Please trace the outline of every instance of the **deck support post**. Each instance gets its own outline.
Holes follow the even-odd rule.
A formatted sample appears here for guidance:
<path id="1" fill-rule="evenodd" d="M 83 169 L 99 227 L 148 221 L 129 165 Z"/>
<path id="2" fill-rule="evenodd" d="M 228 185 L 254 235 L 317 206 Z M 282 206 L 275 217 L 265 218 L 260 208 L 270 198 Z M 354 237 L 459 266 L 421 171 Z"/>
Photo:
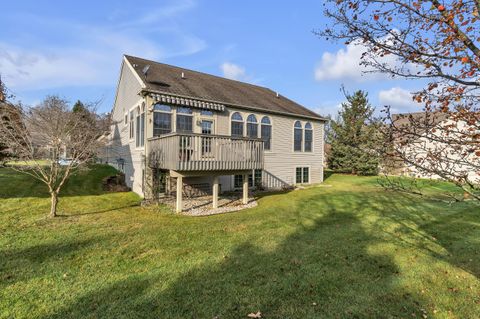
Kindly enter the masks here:
<path id="1" fill-rule="evenodd" d="M 183 206 L 182 200 L 183 192 L 183 177 L 179 176 L 176 180 L 176 212 L 181 214 Z"/>
<path id="2" fill-rule="evenodd" d="M 218 208 L 219 182 L 219 178 L 218 176 L 214 176 L 213 179 L 213 187 L 212 191 L 213 201 L 213 209 L 217 209 Z"/>
<path id="3" fill-rule="evenodd" d="M 243 174 L 243 198 L 242 203 L 244 204 L 248 204 L 248 174 Z"/>

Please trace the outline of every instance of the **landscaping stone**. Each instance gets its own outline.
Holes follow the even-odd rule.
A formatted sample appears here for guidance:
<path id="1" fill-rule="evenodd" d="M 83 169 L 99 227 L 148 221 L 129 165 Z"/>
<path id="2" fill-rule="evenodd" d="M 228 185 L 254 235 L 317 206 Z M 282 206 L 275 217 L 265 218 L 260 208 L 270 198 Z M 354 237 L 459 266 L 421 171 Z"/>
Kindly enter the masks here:
<path id="1" fill-rule="evenodd" d="M 203 216 L 226 213 L 237 211 L 249 208 L 256 207 L 257 205 L 255 198 L 250 197 L 248 203 L 244 205 L 242 202 L 242 198 L 237 194 L 230 195 L 223 195 L 219 196 L 217 209 L 212 209 L 212 196 L 204 196 L 192 198 L 183 198 L 183 210 L 182 214 L 192 216 Z M 175 209 L 176 200 L 175 197 L 169 197 L 161 200 L 161 202 Z"/>

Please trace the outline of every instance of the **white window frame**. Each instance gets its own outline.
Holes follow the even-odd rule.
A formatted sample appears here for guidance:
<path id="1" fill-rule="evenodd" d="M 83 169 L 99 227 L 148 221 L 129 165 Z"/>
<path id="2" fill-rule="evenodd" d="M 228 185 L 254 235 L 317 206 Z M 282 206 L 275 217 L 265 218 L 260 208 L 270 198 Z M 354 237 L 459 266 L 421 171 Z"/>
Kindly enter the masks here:
<path id="1" fill-rule="evenodd" d="M 292 149 L 294 153 L 300 153 L 304 151 L 303 147 L 304 141 L 304 131 L 302 122 L 299 120 L 295 120 L 293 124 L 292 141 L 293 141 L 292 145 Z M 302 132 L 301 136 L 302 140 L 300 142 L 300 150 L 295 150 L 295 131 L 296 129 L 300 129 Z M 300 123 L 300 128 L 295 127 L 295 126 L 297 122 Z"/>
<path id="2" fill-rule="evenodd" d="M 256 115 L 252 113 L 248 115 L 246 119 L 245 130 L 246 130 L 245 135 L 247 137 L 252 138 L 248 133 L 248 126 L 249 124 L 253 124 L 256 125 L 256 136 L 253 136 L 253 138 L 258 138 L 259 134 L 259 122 Z M 253 122 L 249 121 L 249 118 L 253 116 L 255 118 L 255 122 Z"/>
<path id="3" fill-rule="evenodd" d="M 185 107 L 181 106 L 176 108 L 175 117 L 175 132 L 184 133 L 193 133 L 194 131 L 195 124 L 194 121 L 194 112 L 192 108 L 190 107 Z M 178 129 L 178 116 L 187 116 L 191 117 L 192 125 L 191 132 L 184 132 L 186 131 L 179 132 Z M 187 113 L 179 112 L 179 109 L 189 109 L 191 113 Z"/>
<path id="4" fill-rule="evenodd" d="M 135 143 L 135 148 L 138 149 L 143 149 L 144 147 L 145 139 L 145 116 L 143 126 L 142 128 L 141 121 L 141 117 L 143 113 L 145 115 L 145 108 L 143 104 L 142 107 L 138 106 L 134 109 L 136 113 L 135 118 L 135 139 L 134 137 Z M 143 145 L 140 139 L 140 138 L 142 134 L 141 129 L 143 129 Z M 143 108 L 143 112 L 142 111 Z"/>
<path id="5" fill-rule="evenodd" d="M 305 185 L 312 184 L 311 177 L 311 166 L 309 165 L 305 165 L 303 166 L 296 166 L 294 169 L 294 175 L 293 180 L 295 185 Z M 296 176 L 297 167 L 301 169 L 302 182 L 301 183 L 297 183 Z M 308 182 L 306 183 L 304 182 L 303 177 L 303 170 L 306 168 L 308 168 Z"/>
<path id="6" fill-rule="evenodd" d="M 135 119 L 136 119 L 135 115 L 135 111 L 136 107 L 134 107 L 129 110 L 129 141 L 133 141 L 135 138 Z"/>
<path id="7" fill-rule="evenodd" d="M 306 122 L 303 129 L 303 152 L 309 153 L 313 153 L 314 151 L 314 127 L 312 123 L 310 122 Z M 312 135 L 311 142 L 311 147 L 310 151 L 306 151 L 305 145 L 306 141 L 306 134 L 307 130 L 310 131 L 311 131 L 311 137 Z M 307 124 L 310 124 L 310 126 L 312 128 L 308 129 L 306 128 Z"/>
<path id="8" fill-rule="evenodd" d="M 170 115 L 170 132 L 164 134 L 168 134 L 174 132 L 174 114 L 172 106 L 162 103 L 154 103 L 152 107 L 153 111 L 152 118 L 152 136 L 155 137 L 156 137 L 155 132 L 154 134 L 155 126 L 154 119 L 155 113 L 159 113 L 168 114 Z M 170 109 L 170 111 L 159 110 L 155 110 L 155 105 L 158 105 L 156 104 L 168 106 Z"/>
<path id="9" fill-rule="evenodd" d="M 273 122 L 271 117 L 267 115 L 265 115 L 261 117 L 260 124 L 260 132 L 259 134 L 261 139 L 262 137 L 262 126 L 269 126 L 270 128 L 270 149 L 264 149 L 265 152 L 273 152 Z M 262 121 L 264 118 L 268 118 L 270 123 L 271 124 L 263 124 Z"/>
<path id="10" fill-rule="evenodd" d="M 230 116 L 230 121 L 229 125 L 230 129 L 230 136 L 237 137 L 245 137 L 246 131 L 246 127 L 244 117 L 245 119 L 244 114 L 240 113 L 242 112 L 234 111 Z M 232 127 L 232 122 L 242 123 L 242 135 L 240 136 L 237 135 L 233 136 L 232 133 L 233 132 Z M 234 120 L 233 117 L 237 112 L 242 118 L 242 120 Z"/>

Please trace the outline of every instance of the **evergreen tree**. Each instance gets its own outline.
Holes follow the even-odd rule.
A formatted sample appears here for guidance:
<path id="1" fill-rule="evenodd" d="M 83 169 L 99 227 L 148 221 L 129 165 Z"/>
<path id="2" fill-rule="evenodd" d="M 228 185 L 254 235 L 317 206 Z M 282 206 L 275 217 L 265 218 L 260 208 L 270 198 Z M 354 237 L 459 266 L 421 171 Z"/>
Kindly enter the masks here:
<path id="1" fill-rule="evenodd" d="M 87 110 L 84 104 L 79 100 L 77 100 L 77 101 L 74 105 L 72 109 L 73 112 L 86 112 Z"/>
<path id="2" fill-rule="evenodd" d="M 345 92 L 346 102 L 342 103 L 337 120 L 331 122 L 331 131 L 329 135 L 329 140 L 331 144 L 331 153 L 328 159 L 328 164 L 331 169 L 342 172 L 363 175 L 376 175 L 378 172 L 379 158 L 374 150 L 379 142 L 379 124 L 373 117 L 374 109 L 370 104 L 368 100 L 368 95 L 365 91 L 358 90 L 352 95 Z"/>
<path id="3" fill-rule="evenodd" d="M 0 76 L 0 117 L 2 120 L 2 122 L 8 123 L 9 118 L 13 110 L 15 110 L 12 105 L 8 101 L 9 95 L 6 87 L 2 81 Z M 12 156 L 8 149 L 7 145 L 0 140 L 0 167 L 4 165 L 6 160 Z"/>

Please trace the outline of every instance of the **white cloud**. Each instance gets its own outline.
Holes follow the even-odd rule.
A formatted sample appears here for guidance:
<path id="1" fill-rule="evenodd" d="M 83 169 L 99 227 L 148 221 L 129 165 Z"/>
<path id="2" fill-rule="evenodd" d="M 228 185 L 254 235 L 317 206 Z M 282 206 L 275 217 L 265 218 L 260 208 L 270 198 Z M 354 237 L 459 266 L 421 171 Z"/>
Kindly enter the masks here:
<path id="1" fill-rule="evenodd" d="M 407 90 L 399 87 L 394 87 L 388 90 L 381 90 L 378 95 L 379 102 L 383 105 L 389 105 L 392 109 L 392 111 L 397 113 L 400 112 L 407 112 L 416 110 L 420 110 L 421 105 L 413 100 L 413 94 Z"/>
<path id="2" fill-rule="evenodd" d="M 340 49 L 335 53 L 325 52 L 322 56 L 321 60 L 315 69 L 315 79 L 319 81 L 326 80 L 348 79 L 350 80 L 361 81 L 365 79 L 365 75 L 363 74 L 367 69 L 359 64 L 361 59 L 361 55 L 365 52 L 365 46 L 350 44 L 344 49 Z"/>
<path id="3" fill-rule="evenodd" d="M 7 42 L 0 42 L 0 73 L 11 90 L 34 90 L 70 86 L 92 86 L 97 85 L 114 86 L 118 75 L 122 54 L 130 54 L 156 60 L 164 60 L 172 57 L 194 54 L 206 48 L 206 44 L 203 40 L 184 30 L 174 22 L 178 15 L 194 7 L 194 2 L 190 0 L 173 2 L 170 6 L 163 6 L 161 10 L 147 10 L 145 15 L 133 15 L 129 12 L 118 12 L 105 24 L 101 23 L 97 25 L 76 23 L 74 21 L 35 16 L 27 18 L 43 34 L 54 34 L 56 38 L 69 39 L 52 43 L 45 41 L 36 43 L 24 42 L 16 42 L 14 37 Z"/>
<path id="4" fill-rule="evenodd" d="M 363 54 L 367 52 L 368 48 L 359 41 L 354 41 L 346 46 L 346 48 L 340 48 L 336 53 L 326 52 L 324 53 L 320 61 L 315 68 L 315 79 L 319 81 L 328 80 L 350 80 L 360 82 L 375 80 L 379 80 L 392 79 L 389 75 L 384 73 L 374 72 L 373 68 L 360 64 Z M 394 66 L 400 64 L 396 57 L 392 55 L 387 55 L 378 61 L 384 63 Z M 387 38 L 386 37 L 383 41 L 387 44 L 392 41 Z M 409 65 L 404 67 L 411 68 L 413 66 Z"/>
<path id="5" fill-rule="evenodd" d="M 245 68 L 242 67 L 236 64 L 228 62 L 224 62 L 221 66 L 221 69 L 225 78 L 236 80 L 246 80 L 247 78 Z"/>
<path id="6" fill-rule="evenodd" d="M 341 103 L 339 102 L 329 101 L 331 102 L 327 102 L 321 103 L 321 105 L 313 109 L 314 112 L 322 116 L 331 116 L 334 120 L 337 116 L 341 108 Z"/>

